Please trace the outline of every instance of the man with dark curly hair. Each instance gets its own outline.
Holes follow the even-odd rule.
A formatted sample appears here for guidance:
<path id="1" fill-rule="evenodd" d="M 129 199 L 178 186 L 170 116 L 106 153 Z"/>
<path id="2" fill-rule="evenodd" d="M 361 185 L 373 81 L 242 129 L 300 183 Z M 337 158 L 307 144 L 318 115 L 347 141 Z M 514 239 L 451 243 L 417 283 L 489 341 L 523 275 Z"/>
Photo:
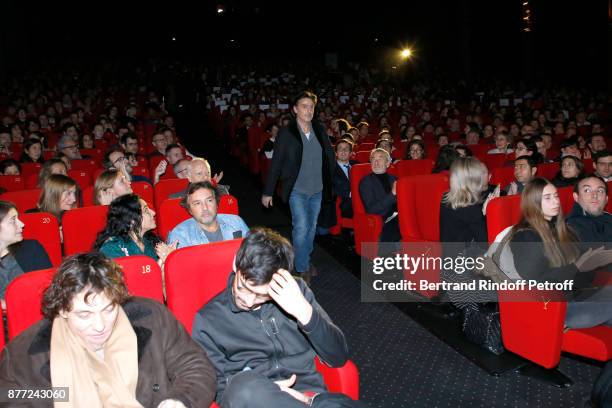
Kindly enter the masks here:
<path id="1" fill-rule="evenodd" d="M 65 260 L 56 273 L 42 300 L 42 310 L 45 318 L 32 326 L 10 342 L 3 352 L 0 364 L 0 390 L 60 387 L 68 387 L 69 405 L 76 407 L 150 407 L 167 408 L 190 407 L 208 407 L 215 396 L 215 373 L 203 350 L 192 340 L 184 328 L 162 304 L 152 300 L 129 296 L 119 266 L 99 253 L 76 255 Z"/>

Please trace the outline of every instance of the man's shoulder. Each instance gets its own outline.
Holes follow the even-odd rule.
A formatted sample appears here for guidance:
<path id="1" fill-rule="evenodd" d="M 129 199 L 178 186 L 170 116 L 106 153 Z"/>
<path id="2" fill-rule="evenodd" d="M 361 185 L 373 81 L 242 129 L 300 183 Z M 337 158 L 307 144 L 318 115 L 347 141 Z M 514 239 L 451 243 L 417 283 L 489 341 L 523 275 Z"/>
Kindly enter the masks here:
<path id="1" fill-rule="evenodd" d="M 222 220 L 228 222 L 244 222 L 244 221 L 239 215 L 231 214 L 226 214 L 218 213 L 217 216 L 219 220 Z"/>
<path id="2" fill-rule="evenodd" d="M 229 297 L 227 293 L 229 289 L 225 288 L 222 292 L 218 294 L 209 301 L 198 310 L 197 314 L 201 316 L 205 321 L 210 320 L 214 320 L 218 319 L 220 315 L 231 311 L 229 301 L 228 302 Z"/>
<path id="3" fill-rule="evenodd" d="M 195 222 L 196 224 L 195 218 L 191 217 L 181 222 L 174 227 L 171 232 L 184 232 L 194 227 Z"/>

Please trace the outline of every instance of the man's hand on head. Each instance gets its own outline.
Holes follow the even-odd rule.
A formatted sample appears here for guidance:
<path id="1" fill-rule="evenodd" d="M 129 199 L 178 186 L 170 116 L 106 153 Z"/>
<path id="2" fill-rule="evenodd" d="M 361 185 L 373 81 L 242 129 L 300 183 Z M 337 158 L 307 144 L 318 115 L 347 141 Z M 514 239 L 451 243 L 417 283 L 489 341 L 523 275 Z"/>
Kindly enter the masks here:
<path id="1" fill-rule="evenodd" d="M 279 269 L 272 277 L 268 292 L 271 298 L 286 312 L 297 319 L 303 325 L 309 324 L 313 310 L 309 302 L 305 298 L 298 284 L 294 278 L 287 270 Z"/>

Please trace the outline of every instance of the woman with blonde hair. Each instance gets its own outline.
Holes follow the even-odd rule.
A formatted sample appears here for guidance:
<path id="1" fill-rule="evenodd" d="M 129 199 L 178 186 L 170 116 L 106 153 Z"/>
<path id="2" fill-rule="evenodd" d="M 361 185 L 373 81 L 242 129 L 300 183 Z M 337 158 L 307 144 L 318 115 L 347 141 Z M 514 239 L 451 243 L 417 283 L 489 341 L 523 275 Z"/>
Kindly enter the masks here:
<path id="1" fill-rule="evenodd" d="M 132 193 L 131 183 L 122 171 L 114 169 L 110 169 L 101 173 L 96 180 L 93 192 L 93 201 L 95 205 L 108 205 L 117 197 Z"/>
<path id="2" fill-rule="evenodd" d="M 543 178 L 535 178 L 526 186 L 521 198 L 521 220 L 510 231 L 509 241 L 517 273 L 522 279 L 533 280 L 540 282 L 563 282 L 570 280 L 574 282 L 574 290 L 567 293 L 568 303 L 565 321 L 567 328 L 585 328 L 603 324 L 612 325 L 612 286 L 607 286 L 594 292 L 592 285 L 592 275 L 587 273 L 601 267 L 612 263 L 612 250 L 606 250 L 602 248 L 590 249 L 581 254 L 576 238 L 565 224 L 563 217 L 557 188 L 549 181 Z M 584 292 L 579 289 L 590 289 Z"/>
<path id="3" fill-rule="evenodd" d="M 499 196 L 499 186 L 493 187 L 488 185 L 489 175 L 486 166 L 477 159 L 472 157 L 458 158 L 453 161 L 450 168 L 450 190 L 443 197 L 440 208 L 440 240 L 444 242 L 487 243 L 486 209 L 488 202 L 492 199 Z"/>

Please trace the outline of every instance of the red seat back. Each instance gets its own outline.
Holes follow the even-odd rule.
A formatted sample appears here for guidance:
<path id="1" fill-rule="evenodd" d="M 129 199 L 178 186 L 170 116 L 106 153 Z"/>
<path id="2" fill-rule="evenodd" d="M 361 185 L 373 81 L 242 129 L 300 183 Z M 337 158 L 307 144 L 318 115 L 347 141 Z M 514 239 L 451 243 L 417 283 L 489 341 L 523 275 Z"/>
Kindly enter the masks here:
<path id="1" fill-rule="evenodd" d="M 93 148 L 95 149 L 80 149 L 80 152 L 82 156 L 89 156 L 90 158 L 98 163 L 102 163 L 104 155 L 104 151 L 103 150 L 98 148 Z"/>
<path id="2" fill-rule="evenodd" d="M 496 198 L 490 201 L 487 207 L 487 212 L 486 216 L 487 224 L 488 240 L 491 244 L 497 235 L 506 228 L 519 222 L 521 215 L 521 211 L 520 207 L 521 197 L 520 195 L 510 195 Z"/>
<path id="3" fill-rule="evenodd" d="M 552 297 L 544 293 L 539 298 L 533 293 L 522 293 L 518 291 L 507 292 L 499 291 L 499 308 L 503 343 L 506 349 L 546 368 L 553 368 L 559 363 L 561 351 L 563 329 L 567 304 L 566 302 L 546 301 Z M 517 301 L 517 299 L 523 300 L 531 298 L 535 301 Z"/>
<path id="4" fill-rule="evenodd" d="M 358 164 L 351 167 L 350 179 L 351 191 L 351 197 L 353 208 L 354 213 L 366 213 L 365 208 L 361 199 L 359 192 L 359 184 L 363 178 L 367 175 L 371 173 L 371 166 L 368 162 L 364 164 Z"/>
<path id="5" fill-rule="evenodd" d="M 169 233 L 175 226 L 191 217 L 187 210 L 184 209 L 180 204 L 181 199 L 177 198 L 178 199 L 170 199 L 164 200 L 159 208 L 157 216 L 158 224 L 158 229 L 160 236 L 163 240 L 166 240 Z"/>
<path id="6" fill-rule="evenodd" d="M 123 272 L 125 282 L 131 295 L 149 298 L 156 300 L 161 303 L 164 303 L 162 280 L 162 271 L 158 264 L 153 258 L 143 255 L 123 257 L 114 259 L 121 267 Z"/>
<path id="7" fill-rule="evenodd" d="M 405 177 L 400 179 L 397 185 L 397 197 L 400 229 L 403 241 L 410 242 L 417 242 L 426 241 L 435 242 L 439 241 L 440 227 L 440 205 L 443 193 L 449 190 L 449 176 L 444 174 L 433 174 L 417 176 Z"/>
<path id="8" fill-rule="evenodd" d="M 92 159 L 80 159 L 78 160 L 72 160 L 71 163 L 71 170 L 80 170 L 88 172 L 91 174 L 99 167 L 102 167 L 99 163 Z"/>
<path id="9" fill-rule="evenodd" d="M 9 175 L 0 175 L 0 188 L 3 188 L 7 191 L 17 191 L 25 189 L 25 180 L 24 176 L 20 175 L 15 176 Z"/>
<path id="10" fill-rule="evenodd" d="M 153 205 L 155 204 L 154 197 L 154 188 L 148 183 L 143 181 L 141 182 L 131 182 L 131 186 L 133 193 L 137 195 L 147 203 L 150 208 L 157 208 Z"/>
<path id="11" fill-rule="evenodd" d="M 20 220 L 25 224 L 23 232 L 24 239 L 35 239 L 43 246 L 49 257 L 53 266 L 57 266 L 61 263 L 62 257 L 61 246 L 58 222 L 54 215 L 44 212 L 37 213 L 21 213 L 19 216 Z"/>
<path id="12" fill-rule="evenodd" d="M 12 281 L 8 286 L 5 294 L 7 321 L 9 339 L 13 338 L 42 318 L 41 305 L 42 296 L 44 292 L 49 285 L 55 272 L 56 268 L 45 269 L 45 270 L 29 272 L 19 276 Z"/>
<path id="13" fill-rule="evenodd" d="M 495 168 L 504 167 L 508 164 L 513 160 L 513 155 L 499 154 L 485 154 L 482 159 L 482 160 L 490 171 Z"/>
<path id="14" fill-rule="evenodd" d="M 395 164 L 399 177 L 422 175 L 426 175 L 431 174 L 434 165 L 434 161 L 430 159 L 425 159 L 421 160 L 402 160 Z"/>
<path id="15" fill-rule="evenodd" d="M 367 151 L 359 151 L 355 153 L 355 160 L 356 160 L 360 163 L 364 164 L 369 163 L 370 156 L 370 152 L 369 150 Z"/>
<path id="16" fill-rule="evenodd" d="M 160 209 L 161 203 L 165 200 L 172 194 L 180 192 L 185 190 L 189 183 L 187 179 L 168 179 L 164 180 L 160 180 L 155 186 L 154 197 L 155 204 L 155 208 Z"/>
<path id="17" fill-rule="evenodd" d="M 22 213 L 28 210 L 33 209 L 37 207 L 37 203 L 41 193 L 41 189 L 33 189 L 29 190 L 24 190 L 9 192 L 0 195 L 0 200 L 8 201 L 12 203 L 16 206 L 19 213 Z"/>
<path id="18" fill-rule="evenodd" d="M 509 167 L 500 167 L 494 168 L 490 170 L 491 176 L 490 183 L 496 185 L 501 185 L 502 190 L 508 185 L 515 180 L 514 173 L 514 167 L 507 166 Z"/>
<path id="19" fill-rule="evenodd" d="M 230 194 L 226 195 L 222 195 L 219 202 L 218 209 L 218 213 L 227 214 L 239 215 L 239 210 L 237 198 Z"/>
<path id="20" fill-rule="evenodd" d="M 237 239 L 183 248 L 173 251 L 167 258 L 165 265 L 165 276 L 167 300 L 168 307 L 179 321 L 186 327 L 187 331 L 191 334 L 193 319 L 198 310 L 226 287 L 228 277 L 233 269 L 233 260 L 243 239 Z"/>
<path id="21" fill-rule="evenodd" d="M 25 162 L 27 163 L 21 163 L 21 175 L 27 183 L 28 178 L 32 175 L 34 175 L 38 176 L 39 173 L 42 167 L 42 164 L 38 163 L 31 163 Z"/>
<path id="22" fill-rule="evenodd" d="M 85 170 L 73 170 L 68 171 L 68 177 L 76 181 L 81 191 L 88 187 L 88 186 L 92 185 L 91 178 L 91 173 Z"/>
<path id="23" fill-rule="evenodd" d="M 165 160 L 165 156 L 160 155 L 156 155 L 154 156 L 150 156 L 149 159 L 149 172 L 150 176 L 155 174 L 155 170 L 159 164 L 162 160 Z"/>
<path id="24" fill-rule="evenodd" d="M 108 206 L 91 206 L 89 207 L 77 208 L 65 212 L 62 220 L 64 244 L 64 253 L 66 256 L 82 252 L 90 252 L 98 233 L 105 228 L 108 210 Z"/>
<path id="25" fill-rule="evenodd" d="M 552 180 L 555 176 L 559 170 L 559 163 L 544 163 L 539 165 L 538 164 L 538 169 L 536 174 L 549 180 Z"/>
<path id="26" fill-rule="evenodd" d="M 562 209 L 563 216 L 567 216 L 573 207 L 575 202 L 573 198 L 573 186 L 567 186 L 565 187 L 558 188 L 558 193 Z"/>
<path id="27" fill-rule="evenodd" d="M 83 206 L 91 206 L 95 205 L 93 199 L 94 201 L 94 187 L 95 186 L 91 185 L 82 190 L 82 194 L 83 202 Z"/>

